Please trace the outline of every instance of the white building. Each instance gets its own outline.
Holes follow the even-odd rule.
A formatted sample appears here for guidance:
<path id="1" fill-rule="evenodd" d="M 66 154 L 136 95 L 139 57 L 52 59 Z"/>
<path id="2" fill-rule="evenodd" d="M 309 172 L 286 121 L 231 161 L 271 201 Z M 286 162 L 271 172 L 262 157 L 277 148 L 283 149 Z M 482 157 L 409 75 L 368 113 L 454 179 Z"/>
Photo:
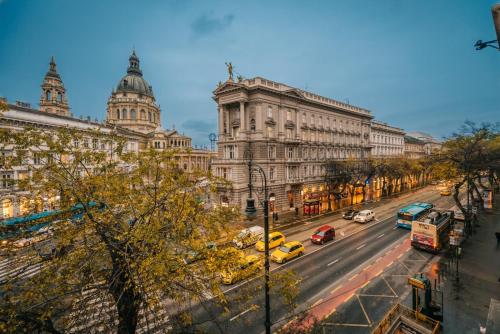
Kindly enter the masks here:
<path id="1" fill-rule="evenodd" d="M 372 152 L 371 150 L 372 157 L 380 157 L 378 158 L 401 156 L 404 154 L 404 141 L 405 131 L 402 129 L 388 125 L 388 124 L 373 120 L 371 123 L 371 132 L 370 143 L 372 146 Z"/>

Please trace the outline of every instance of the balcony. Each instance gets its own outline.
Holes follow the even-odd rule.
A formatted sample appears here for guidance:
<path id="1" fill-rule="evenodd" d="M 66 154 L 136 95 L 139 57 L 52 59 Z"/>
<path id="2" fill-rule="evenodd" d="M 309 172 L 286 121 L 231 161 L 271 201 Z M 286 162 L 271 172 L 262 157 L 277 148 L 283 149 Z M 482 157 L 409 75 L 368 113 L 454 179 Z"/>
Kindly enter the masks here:
<path id="1" fill-rule="evenodd" d="M 303 160 L 304 159 L 295 157 L 293 158 L 288 158 L 286 159 L 286 163 L 299 163 L 303 161 Z"/>
<path id="2" fill-rule="evenodd" d="M 286 184 L 302 184 L 304 182 L 304 178 L 300 177 L 290 177 L 286 179 Z"/>

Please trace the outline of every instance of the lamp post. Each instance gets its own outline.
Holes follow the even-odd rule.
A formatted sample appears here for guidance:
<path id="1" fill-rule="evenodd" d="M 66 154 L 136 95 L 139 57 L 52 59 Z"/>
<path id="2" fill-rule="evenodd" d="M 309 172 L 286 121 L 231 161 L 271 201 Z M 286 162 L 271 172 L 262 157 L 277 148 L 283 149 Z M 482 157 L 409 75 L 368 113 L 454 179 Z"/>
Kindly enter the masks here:
<path id="1" fill-rule="evenodd" d="M 249 189 L 249 196 L 247 200 L 247 206 L 245 210 L 247 216 L 254 217 L 256 213 L 256 209 L 252 195 L 253 188 L 252 179 L 252 174 L 255 170 L 261 175 L 264 187 L 263 214 L 264 212 L 264 236 L 265 276 L 264 274 L 265 282 L 264 281 L 265 289 L 265 334 L 271 334 L 270 306 L 269 281 L 270 264 L 269 263 L 269 199 L 266 174 L 262 168 L 258 165 L 253 163 L 253 157 L 250 142 L 249 147 L 245 152 L 244 155 L 247 160 L 248 167 L 249 181 L 248 185 Z"/>

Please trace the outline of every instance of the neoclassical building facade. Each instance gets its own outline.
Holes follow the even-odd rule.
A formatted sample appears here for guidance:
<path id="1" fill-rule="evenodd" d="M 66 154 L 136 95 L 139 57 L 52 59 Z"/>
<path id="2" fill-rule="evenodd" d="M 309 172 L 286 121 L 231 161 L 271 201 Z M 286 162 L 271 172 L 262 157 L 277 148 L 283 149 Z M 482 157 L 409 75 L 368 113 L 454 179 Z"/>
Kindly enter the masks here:
<path id="1" fill-rule="evenodd" d="M 401 156 L 404 154 L 404 148 L 405 144 L 404 140 L 405 132 L 404 130 L 387 124 L 385 123 L 373 120 L 371 123 L 371 139 L 372 149 L 371 153 L 372 157 L 383 158 Z"/>
<path id="2" fill-rule="evenodd" d="M 220 189 L 218 201 L 239 207 L 244 210 L 249 196 L 247 163 L 250 156 L 253 163 L 262 167 L 268 180 L 271 210 L 275 212 L 294 210 L 302 207 L 305 201 L 315 200 L 320 201 L 322 206 L 326 206 L 324 179 L 325 161 L 329 159 L 363 159 L 369 157 L 371 152 L 370 135 L 370 125 L 372 118 L 371 111 L 259 77 L 234 82 L 231 75 L 229 79 L 214 91 L 213 98 L 217 104 L 219 137 L 218 146 L 218 158 L 212 162 L 212 171 L 217 175 L 231 181 L 232 187 Z M 251 197 L 259 199 L 259 194 L 255 193 Z M 260 180 L 255 180 L 258 188 Z"/>
<path id="3" fill-rule="evenodd" d="M 150 148 L 158 150 L 168 150 L 175 149 L 175 155 L 179 168 L 188 172 L 199 170 L 209 171 L 213 152 L 192 148 L 191 138 L 181 134 L 174 130 L 162 129 L 161 124 L 161 111 L 156 102 L 151 85 L 143 77 L 138 56 L 133 52 L 129 59 L 129 64 L 126 75 L 121 79 L 109 98 L 105 122 L 101 122 L 75 117 L 71 114 L 63 82 L 57 68 L 54 58 L 51 59 L 48 72 L 45 76 L 41 86 L 40 109 L 32 108 L 30 104 L 18 101 L 11 103 L 4 98 L 1 99 L 8 104 L 8 111 L 0 113 L 0 128 L 10 131 L 21 131 L 26 127 L 32 127 L 53 130 L 63 127 L 72 129 L 83 133 L 98 130 L 102 133 L 117 133 L 126 143 L 124 149 L 135 152 Z M 36 157 L 32 157 L 28 164 L 12 170 L 0 169 L 0 220 L 26 214 L 28 206 L 23 199 L 23 194 L 16 188 L 16 181 L 29 176 L 29 164 L 38 164 Z M 57 208 L 57 195 L 48 194 L 38 200 L 35 206 L 37 211 L 45 211 Z M 101 143 L 84 140 L 81 144 L 87 148 L 94 150 L 110 150 L 109 143 Z M 4 149 L 0 153 L 4 155 L 13 154 Z"/>

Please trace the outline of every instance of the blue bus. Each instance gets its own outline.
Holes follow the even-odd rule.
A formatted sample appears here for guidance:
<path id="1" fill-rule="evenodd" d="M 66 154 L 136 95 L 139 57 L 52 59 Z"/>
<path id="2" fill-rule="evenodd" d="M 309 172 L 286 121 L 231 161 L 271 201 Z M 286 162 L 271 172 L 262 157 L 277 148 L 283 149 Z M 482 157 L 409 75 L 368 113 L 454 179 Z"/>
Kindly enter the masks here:
<path id="1" fill-rule="evenodd" d="M 83 205 L 79 203 L 66 210 L 54 210 L 30 214 L 25 216 L 10 218 L 0 222 L 0 240 L 3 240 L 24 235 L 31 235 L 37 232 L 51 223 L 64 217 L 74 222 L 80 220 L 84 215 Z M 98 204 L 94 202 L 90 202 L 88 207 L 94 207 Z"/>
<path id="2" fill-rule="evenodd" d="M 433 208 L 433 204 L 421 202 L 416 202 L 405 207 L 399 210 L 397 214 L 397 219 L 396 226 L 410 230 L 411 230 L 412 222 L 417 220 L 423 216 L 427 213 Z"/>

